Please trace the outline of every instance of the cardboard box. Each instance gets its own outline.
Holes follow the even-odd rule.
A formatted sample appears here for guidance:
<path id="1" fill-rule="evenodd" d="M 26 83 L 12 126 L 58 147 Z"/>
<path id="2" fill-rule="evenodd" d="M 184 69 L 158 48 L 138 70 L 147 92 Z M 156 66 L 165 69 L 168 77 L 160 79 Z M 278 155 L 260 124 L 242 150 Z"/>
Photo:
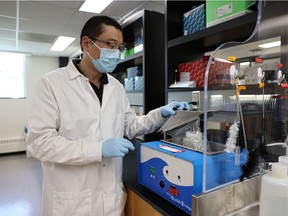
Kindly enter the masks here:
<path id="1" fill-rule="evenodd" d="M 134 79 L 134 90 L 137 91 L 143 91 L 144 89 L 144 77 L 142 76 L 135 76 Z"/>
<path id="2" fill-rule="evenodd" d="M 206 1 L 206 26 L 207 28 L 218 24 L 229 20 L 243 15 L 251 11 L 249 8 L 250 7 L 255 3 L 255 1 L 241 0 L 223 0 L 221 1 Z"/>
<path id="3" fill-rule="evenodd" d="M 199 6 L 185 13 L 184 12 L 183 21 L 183 31 L 184 35 L 187 35 L 192 33 L 197 32 L 206 28 L 206 19 L 205 14 L 206 16 L 205 9 L 205 5 L 203 4 Z"/>
<path id="4" fill-rule="evenodd" d="M 185 63 L 179 64 L 179 74 L 181 74 L 181 72 L 190 72 L 190 81 L 196 81 L 196 87 L 204 87 L 205 70 L 209 59 L 209 56 L 205 56 L 200 59 Z M 210 85 L 221 85 L 224 83 L 230 83 L 230 79 L 227 79 L 228 75 L 229 75 L 229 71 L 232 64 L 231 62 L 221 59 L 215 59 L 214 63 L 210 66 L 208 81 L 209 86 Z"/>
<path id="5" fill-rule="evenodd" d="M 138 66 L 133 66 L 135 67 L 131 67 L 127 68 L 127 76 L 128 78 L 137 76 L 138 74 Z"/>
<path id="6" fill-rule="evenodd" d="M 135 47 L 140 45 L 143 44 L 144 39 L 142 35 L 137 35 L 135 38 Z"/>
<path id="7" fill-rule="evenodd" d="M 128 50 L 128 55 L 131 55 L 135 53 L 134 47 Z"/>
<path id="8" fill-rule="evenodd" d="M 134 91 L 134 78 L 132 77 L 127 77 L 129 78 L 125 78 L 124 84 L 125 88 L 125 90 L 129 92 L 130 91 Z"/>

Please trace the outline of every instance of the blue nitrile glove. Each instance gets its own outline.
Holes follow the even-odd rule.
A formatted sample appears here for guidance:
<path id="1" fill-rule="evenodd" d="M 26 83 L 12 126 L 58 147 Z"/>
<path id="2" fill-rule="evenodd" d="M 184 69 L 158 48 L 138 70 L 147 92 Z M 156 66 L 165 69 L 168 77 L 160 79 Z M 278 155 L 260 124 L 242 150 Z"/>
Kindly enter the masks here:
<path id="1" fill-rule="evenodd" d="M 164 118 L 169 117 L 173 115 L 175 115 L 175 110 L 190 110 L 190 107 L 188 103 L 186 102 L 181 102 L 174 101 L 170 102 L 170 103 L 166 105 L 161 108 L 161 114 Z"/>
<path id="2" fill-rule="evenodd" d="M 118 138 L 111 138 L 104 141 L 102 147 L 102 156 L 106 158 L 109 157 L 122 157 L 130 151 L 128 150 L 135 150 L 135 149 L 132 143 L 126 139 L 116 137 Z"/>

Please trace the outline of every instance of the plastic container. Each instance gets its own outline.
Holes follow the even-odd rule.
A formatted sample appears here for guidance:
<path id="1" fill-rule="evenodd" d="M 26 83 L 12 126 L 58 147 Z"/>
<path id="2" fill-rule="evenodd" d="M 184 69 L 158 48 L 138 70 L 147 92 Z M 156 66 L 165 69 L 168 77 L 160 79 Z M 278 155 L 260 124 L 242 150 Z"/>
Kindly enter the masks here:
<path id="1" fill-rule="evenodd" d="M 187 131 L 186 133 L 186 137 L 184 137 L 183 141 L 183 145 L 187 146 L 188 147 L 192 148 L 199 151 L 203 151 L 203 144 L 202 133 L 199 131 Z"/>
<path id="2" fill-rule="evenodd" d="M 283 164 L 283 160 L 279 158 L 280 163 L 273 163 L 271 172 L 267 173 L 262 176 L 261 186 L 260 203 L 260 212 L 259 216 L 288 216 L 288 178 L 287 174 L 288 166 Z M 285 157 L 284 160 L 286 163 Z"/>
<path id="3" fill-rule="evenodd" d="M 279 156 L 278 160 L 280 164 L 282 164 L 287 166 L 287 178 L 288 176 L 288 156 Z"/>
<path id="4" fill-rule="evenodd" d="M 288 168 L 288 156 L 281 156 L 278 158 L 279 162 L 280 163 L 287 166 Z"/>

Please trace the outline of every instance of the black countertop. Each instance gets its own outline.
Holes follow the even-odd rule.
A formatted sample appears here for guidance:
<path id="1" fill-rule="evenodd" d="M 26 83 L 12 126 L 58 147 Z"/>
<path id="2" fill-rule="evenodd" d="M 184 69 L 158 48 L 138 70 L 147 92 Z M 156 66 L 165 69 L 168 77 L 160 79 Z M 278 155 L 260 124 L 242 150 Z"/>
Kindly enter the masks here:
<path id="1" fill-rule="evenodd" d="M 161 214 L 164 216 L 189 216 L 189 214 L 188 214 L 172 204 L 166 200 L 149 189 L 138 183 L 138 143 L 142 141 L 136 140 L 131 141 L 135 144 L 135 150 L 130 152 L 124 157 L 123 162 L 123 180 L 126 187 L 135 193 L 154 208 L 156 210 Z"/>

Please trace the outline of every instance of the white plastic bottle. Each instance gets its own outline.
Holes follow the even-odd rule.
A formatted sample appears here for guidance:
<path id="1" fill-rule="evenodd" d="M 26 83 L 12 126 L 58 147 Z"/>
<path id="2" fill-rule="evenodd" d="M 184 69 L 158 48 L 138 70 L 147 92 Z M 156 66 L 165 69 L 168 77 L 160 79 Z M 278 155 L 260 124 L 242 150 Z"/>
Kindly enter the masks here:
<path id="1" fill-rule="evenodd" d="M 278 160 L 279 162 L 280 163 L 287 166 L 288 168 L 288 156 L 279 156 Z"/>
<path id="2" fill-rule="evenodd" d="M 287 175 L 288 167 L 281 159 L 281 163 L 273 163 L 271 172 L 267 173 L 262 176 L 261 186 L 260 201 L 260 216 L 288 216 L 288 177 Z"/>

